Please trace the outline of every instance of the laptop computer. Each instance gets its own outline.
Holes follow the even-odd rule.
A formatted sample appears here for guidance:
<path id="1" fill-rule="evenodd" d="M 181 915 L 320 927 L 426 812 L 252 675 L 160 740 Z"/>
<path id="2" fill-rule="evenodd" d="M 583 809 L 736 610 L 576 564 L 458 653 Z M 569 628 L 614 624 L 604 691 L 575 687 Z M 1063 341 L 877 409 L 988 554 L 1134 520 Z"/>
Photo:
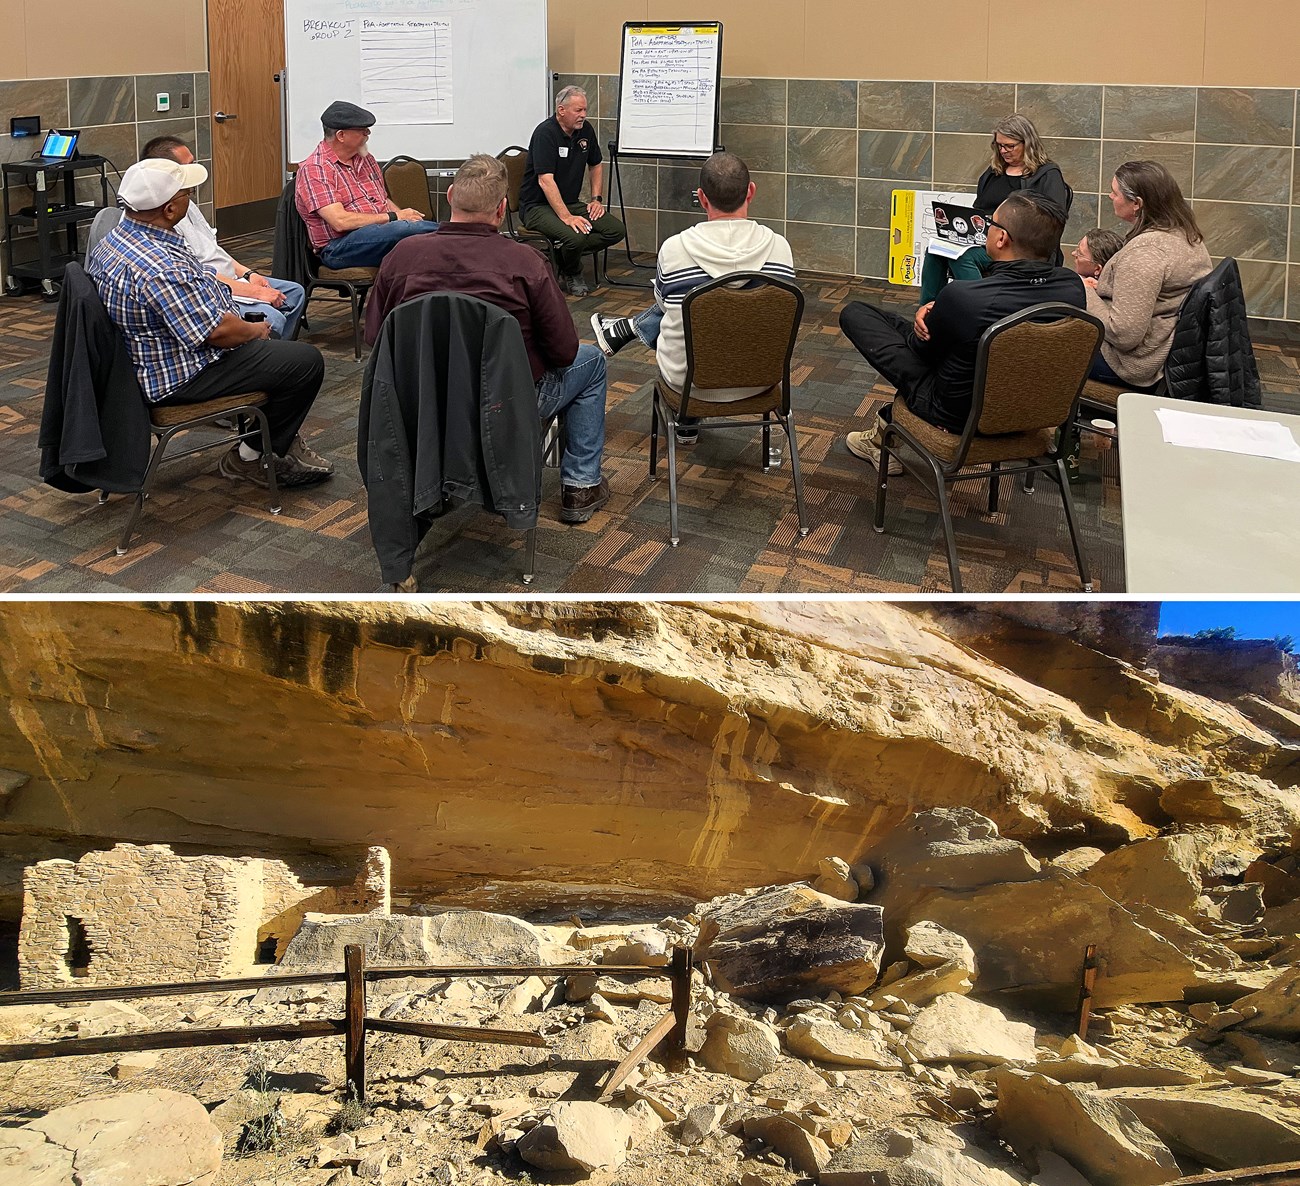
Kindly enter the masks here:
<path id="1" fill-rule="evenodd" d="M 57 130 L 51 129 L 47 134 L 41 150 L 36 159 L 45 164 L 56 164 L 65 162 L 74 158 L 80 131 L 76 130 Z"/>
<path id="2" fill-rule="evenodd" d="M 930 246 L 935 253 L 954 258 L 973 246 L 983 246 L 987 237 L 988 223 L 987 216 L 970 207 L 947 202 L 932 202 L 931 207 L 934 230 Z"/>

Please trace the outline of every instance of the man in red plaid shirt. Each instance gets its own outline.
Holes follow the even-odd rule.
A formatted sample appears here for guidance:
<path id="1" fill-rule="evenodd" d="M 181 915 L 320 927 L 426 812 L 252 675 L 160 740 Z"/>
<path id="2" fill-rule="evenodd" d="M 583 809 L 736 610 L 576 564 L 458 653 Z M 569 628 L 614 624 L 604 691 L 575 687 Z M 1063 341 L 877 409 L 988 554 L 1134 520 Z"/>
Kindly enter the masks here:
<path id="1" fill-rule="evenodd" d="M 377 266 L 389 250 L 404 237 L 438 230 L 438 223 L 425 220 L 419 211 L 399 208 L 388 198 L 379 165 L 365 149 L 376 117 L 369 111 L 347 101 L 335 101 L 322 113 L 323 141 L 299 166 L 295 184 L 295 203 L 308 229 L 311 245 L 325 266 L 334 269 Z"/>

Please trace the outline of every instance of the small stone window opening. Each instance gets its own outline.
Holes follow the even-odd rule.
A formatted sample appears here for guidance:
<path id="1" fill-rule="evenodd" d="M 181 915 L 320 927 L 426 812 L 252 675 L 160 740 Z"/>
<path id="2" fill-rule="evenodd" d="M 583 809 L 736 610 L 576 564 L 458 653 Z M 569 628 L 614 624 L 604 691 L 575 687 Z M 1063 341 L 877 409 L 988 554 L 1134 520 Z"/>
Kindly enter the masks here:
<path id="1" fill-rule="evenodd" d="M 89 975 L 91 956 L 91 948 L 83 921 L 73 916 L 64 916 L 68 939 L 65 960 L 72 977 L 85 977 Z"/>
<path id="2" fill-rule="evenodd" d="M 277 939 L 273 936 L 268 936 L 258 942 L 255 963 L 260 964 L 275 964 L 277 949 Z"/>

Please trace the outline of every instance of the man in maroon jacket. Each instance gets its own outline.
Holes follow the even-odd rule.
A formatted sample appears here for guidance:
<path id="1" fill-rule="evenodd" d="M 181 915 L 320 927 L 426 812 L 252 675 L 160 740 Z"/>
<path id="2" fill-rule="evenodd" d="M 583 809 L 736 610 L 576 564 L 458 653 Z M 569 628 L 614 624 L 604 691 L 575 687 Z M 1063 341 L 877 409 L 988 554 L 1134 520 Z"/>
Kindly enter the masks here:
<path id="1" fill-rule="evenodd" d="M 539 413 L 544 421 L 557 413 L 564 413 L 566 446 L 561 464 L 562 492 L 560 520 L 571 523 L 585 522 L 609 499 L 609 485 L 601 475 L 606 391 L 606 361 L 601 351 L 592 344 L 580 344 L 566 301 L 543 257 L 534 249 L 498 234 L 506 209 L 507 179 L 504 165 L 494 157 L 476 154 L 461 165 L 447 194 L 452 216 L 436 233 L 406 238 L 390 251 L 381 265 L 368 303 L 366 340 L 373 345 L 389 310 L 426 292 L 449 291 L 480 298 L 509 312 L 519 321 L 537 389 Z"/>

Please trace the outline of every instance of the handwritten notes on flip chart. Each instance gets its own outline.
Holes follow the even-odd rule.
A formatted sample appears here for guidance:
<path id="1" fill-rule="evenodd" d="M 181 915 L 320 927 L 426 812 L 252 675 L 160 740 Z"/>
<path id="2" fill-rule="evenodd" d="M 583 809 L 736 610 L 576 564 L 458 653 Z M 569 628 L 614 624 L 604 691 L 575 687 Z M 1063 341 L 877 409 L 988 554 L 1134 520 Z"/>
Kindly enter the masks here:
<path id="1" fill-rule="evenodd" d="M 721 60 L 721 26 L 716 23 L 664 26 L 625 24 L 619 104 L 618 143 L 619 152 L 708 157 L 714 150 L 717 130 L 718 88 Z"/>
<path id="2" fill-rule="evenodd" d="M 362 18 L 359 42 L 362 101 L 382 124 L 428 124 L 453 122 L 452 95 L 452 25 L 449 19 L 386 18 L 382 19 Z"/>

